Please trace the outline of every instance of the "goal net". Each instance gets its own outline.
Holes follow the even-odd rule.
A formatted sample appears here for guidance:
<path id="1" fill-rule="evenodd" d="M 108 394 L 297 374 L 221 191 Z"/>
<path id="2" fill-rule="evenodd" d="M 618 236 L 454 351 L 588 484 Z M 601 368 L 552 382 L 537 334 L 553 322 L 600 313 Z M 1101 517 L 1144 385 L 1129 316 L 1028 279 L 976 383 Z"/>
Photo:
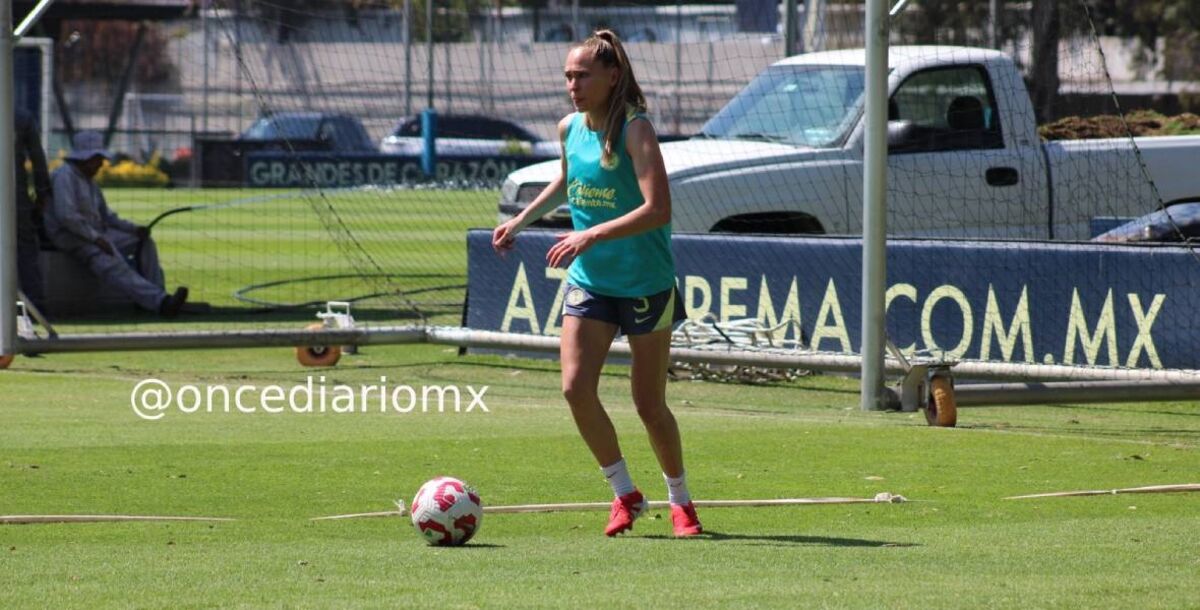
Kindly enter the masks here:
<path id="1" fill-rule="evenodd" d="M 671 181 L 679 288 L 693 323 L 756 324 L 787 349 L 854 355 L 859 348 L 862 193 L 863 3 L 811 0 L 788 16 L 786 3 L 667 4 L 333 1 L 279 2 L 214 0 L 166 21 L 66 20 L 54 33 L 56 102 L 48 113 L 50 166 L 65 164 L 73 131 L 98 129 L 116 158 L 96 176 L 112 211 L 152 230 L 168 289 L 186 284 L 192 304 L 171 321 L 138 309 L 112 287 L 99 286 L 67 251 L 43 252 L 46 312 L 59 332 L 68 334 L 157 333 L 204 330 L 232 333 L 304 327 L 328 301 L 349 302 L 359 325 L 461 326 L 488 331 L 553 336 L 560 329 L 562 270 L 546 268 L 544 250 L 570 223 L 565 203 L 520 237 L 518 252 L 504 259 L 491 254 L 486 232 L 530 202 L 558 171 L 557 121 L 572 111 L 561 74 L 565 56 L 575 43 L 596 28 L 612 28 L 622 37 L 643 90 Z M 1168 41 L 1134 39 L 1120 3 L 1000 3 L 994 16 L 987 4 L 916 0 L 892 18 L 888 173 L 889 238 L 888 337 L 905 354 L 934 360 L 1104 367 L 1138 371 L 1198 368 L 1193 310 L 1198 300 L 1188 201 L 1200 197 L 1186 164 L 1200 149 L 1195 133 L 1196 65 L 1167 55 Z M 436 160 L 426 166 L 422 110 L 436 110 Z"/>

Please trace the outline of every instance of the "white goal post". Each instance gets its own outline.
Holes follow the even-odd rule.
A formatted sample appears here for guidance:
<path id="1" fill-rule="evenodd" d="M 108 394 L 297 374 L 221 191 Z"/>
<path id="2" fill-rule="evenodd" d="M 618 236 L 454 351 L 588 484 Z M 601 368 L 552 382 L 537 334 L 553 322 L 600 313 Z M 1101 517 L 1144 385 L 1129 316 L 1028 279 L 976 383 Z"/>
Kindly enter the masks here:
<path id="1" fill-rule="evenodd" d="M 14 93 L 11 86 L 5 86 L 0 97 L 0 177 L 0 357 L 9 356 L 16 353 L 16 315 L 17 271 L 16 248 L 17 231 L 16 226 L 16 183 L 14 139 Z M 0 2 L 0 83 L 12 83 L 14 74 L 13 66 L 14 38 L 12 31 L 12 2 Z"/>

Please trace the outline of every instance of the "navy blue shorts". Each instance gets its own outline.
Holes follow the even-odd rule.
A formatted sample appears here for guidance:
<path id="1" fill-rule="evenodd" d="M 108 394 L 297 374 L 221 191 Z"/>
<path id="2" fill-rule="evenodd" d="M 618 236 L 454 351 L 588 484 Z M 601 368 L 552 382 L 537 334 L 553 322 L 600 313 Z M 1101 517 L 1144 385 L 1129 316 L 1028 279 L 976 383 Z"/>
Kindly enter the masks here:
<path id="1" fill-rule="evenodd" d="M 673 329 L 676 323 L 686 319 L 685 309 L 680 295 L 675 287 L 647 297 L 616 297 L 592 293 L 568 282 L 564 289 L 564 300 L 563 315 L 597 320 L 617 325 L 625 336 L 644 334 L 666 329 Z"/>

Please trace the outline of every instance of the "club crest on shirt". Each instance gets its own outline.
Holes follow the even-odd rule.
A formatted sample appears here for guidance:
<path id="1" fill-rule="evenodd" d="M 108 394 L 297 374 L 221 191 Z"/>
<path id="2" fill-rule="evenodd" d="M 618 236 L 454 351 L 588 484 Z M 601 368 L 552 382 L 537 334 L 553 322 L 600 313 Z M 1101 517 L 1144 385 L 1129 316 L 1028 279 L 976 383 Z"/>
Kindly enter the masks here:
<path id="1" fill-rule="evenodd" d="M 600 162 L 601 168 L 607 171 L 614 171 L 620 166 L 620 155 L 615 152 L 607 158 L 602 154 Z"/>
<path id="2" fill-rule="evenodd" d="M 568 305 L 576 306 L 582 303 L 586 298 L 586 293 L 581 288 L 575 287 L 571 287 L 566 294 L 565 300 Z"/>

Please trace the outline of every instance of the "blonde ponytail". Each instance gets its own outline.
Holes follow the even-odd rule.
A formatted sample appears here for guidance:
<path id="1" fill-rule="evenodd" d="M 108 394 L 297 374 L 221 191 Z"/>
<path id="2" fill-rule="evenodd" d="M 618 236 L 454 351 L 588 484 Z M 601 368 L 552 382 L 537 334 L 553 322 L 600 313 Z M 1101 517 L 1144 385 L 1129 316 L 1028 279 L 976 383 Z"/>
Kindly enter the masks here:
<path id="1" fill-rule="evenodd" d="M 647 106 L 645 97 L 635 77 L 632 66 L 620 40 L 614 31 L 605 29 L 597 31 L 579 46 L 590 51 L 593 59 L 618 70 L 617 82 L 610 95 L 608 112 L 604 127 L 602 165 L 611 166 L 619 152 L 616 148 L 628 115 L 646 112 Z"/>

